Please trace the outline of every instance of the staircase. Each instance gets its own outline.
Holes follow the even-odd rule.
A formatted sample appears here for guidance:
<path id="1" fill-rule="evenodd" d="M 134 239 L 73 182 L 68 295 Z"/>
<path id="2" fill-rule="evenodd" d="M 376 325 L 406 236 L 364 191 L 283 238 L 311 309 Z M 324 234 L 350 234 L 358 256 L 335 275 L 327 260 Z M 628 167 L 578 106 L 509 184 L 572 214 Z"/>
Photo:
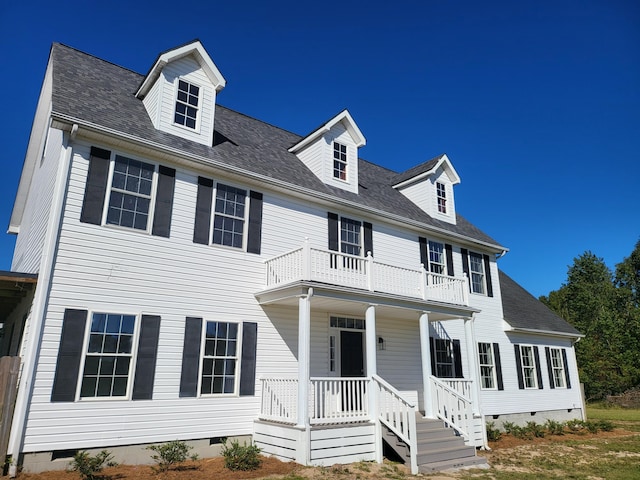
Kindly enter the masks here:
<path id="1" fill-rule="evenodd" d="M 488 465 L 485 458 L 477 456 L 475 447 L 465 445 L 463 438 L 457 434 L 452 428 L 447 428 L 441 420 L 423 418 L 421 414 L 416 413 L 416 421 L 417 465 L 420 473 L 430 473 L 444 470 L 474 467 L 487 469 Z M 410 449 L 406 442 L 400 439 L 393 431 L 383 424 L 382 432 L 384 442 L 409 464 L 410 460 Z"/>

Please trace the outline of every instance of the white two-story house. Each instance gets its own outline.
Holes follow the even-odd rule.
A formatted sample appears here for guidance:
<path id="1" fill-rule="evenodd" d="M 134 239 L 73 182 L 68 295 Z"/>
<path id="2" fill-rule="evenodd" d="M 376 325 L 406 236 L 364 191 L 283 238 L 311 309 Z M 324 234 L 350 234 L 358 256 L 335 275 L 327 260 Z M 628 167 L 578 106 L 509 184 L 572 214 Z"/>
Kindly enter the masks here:
<path id="1" fill-rule="evenodd" d="M 6 452 L 28 471 L 61 468 L 78 449 L 110 449 L 123 461 L 147 461 L 146 445 L 178 439 L 189 442 L 205 455 L 216 451 L 222 438 L 239 437 L 255 442 L 267 454 L 311 465 L 382 459 L 383 442 L 399 452 L 415 472 L 484 462 L 474 451 L 486 444 L 484 422 L 566 420 L 584 415 L 573 344 L 582 336 L 497 269 L 496 261 L 507 249 L 457 214 L 454 191 L 461 178 L 448 157 L 442 154 L 401 174 L 360 159 L 358 152 L 367 140 L 350 114 L 344 110 L 307 135 L 299 136 L 219 105 L 218 98 L 227 82 L 199 41 L 161 53 L 144 76 L 61 44 L 52 46 L 9 228 L 17 238 L 12 268 L 0 280 L 11 284 L 17 277 L 29 291 L 5 313 L 2 354 L 20 358 L 16 397 Z"/>

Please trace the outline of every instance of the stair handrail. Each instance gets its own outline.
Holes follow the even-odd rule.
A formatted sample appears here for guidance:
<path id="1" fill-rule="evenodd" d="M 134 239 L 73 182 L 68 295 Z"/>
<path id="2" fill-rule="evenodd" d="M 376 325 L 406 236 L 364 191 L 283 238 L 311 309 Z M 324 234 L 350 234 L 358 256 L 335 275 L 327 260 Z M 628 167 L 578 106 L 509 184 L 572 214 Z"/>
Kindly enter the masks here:
<path id="1" fill-rule="evenodd" d="M 452 412 L 442 413 L 442 405 L 435 403 L 434 408 L 436 416 L 445 422 L 460 433 L 467 440 L 471 439 L 471 433 L 468 428 L 459 420 L 466 418 L 468 422 L 472 422 L 473 418 L 472 404 L 472 400 L 466 397 L 436 377 L 432 375 L 431 381 L 437 388 L 433 389 L 434 394 L 433 401 L 437 402 L 439 398 L 438 391 L 438 387 L 449 396 L 454 398 L 463 404 L 464 408 L 459 412 L 462 414 L 460 419 L 456 418 L 456 415 L 451 415 Z"/>
<path id="2" fill-rule="evenodd" d="M 418 473 L 417 454 L 416 417 L 418 411 L 417 406 L 408 400 L 394 387 L 387 382 L 382 378 L 374 374 L 371 378 L 374 385 L 376 386 L 375 393 L 378 397 L 378 407 L 377 418 L 383 424 L 408 446 L 409 450 L 410 458 L 411 471 L 414 475 Z"/>

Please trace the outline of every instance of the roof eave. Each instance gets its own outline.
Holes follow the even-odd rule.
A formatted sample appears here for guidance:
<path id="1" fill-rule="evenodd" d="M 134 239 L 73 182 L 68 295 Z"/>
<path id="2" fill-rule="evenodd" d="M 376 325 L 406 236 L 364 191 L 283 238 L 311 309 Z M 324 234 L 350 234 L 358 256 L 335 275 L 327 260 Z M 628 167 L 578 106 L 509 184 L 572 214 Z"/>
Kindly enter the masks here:
<path id="1" fill-rule="evenodd" d="M 366 143 L 366 139 L 356 124 L 349 112 L 345 109 L 320 127 L 312 132 L 301 140 L 301 141 L 290 147 L 288 151 L 295 154 L 309 145 L 328 132 L 329 132 L 332 127 L 341 122 L 343 122 L 353 139 L 357 147 L 363 147 Z"/>
<path id="2" fill-rule="evenodd" d="M 505 321 L 509 326 L 510 328 L 504 330 L 508 333 L 518 333 L 533 334 L 537 335 L 567 338 L 577 339 L 586 337 L 585 335 L 578 332 L 574 333 L 566 332 L 562 332 L 550 330 L 534 329 L 515 327 L 511 326 L 505 319 Z"/>

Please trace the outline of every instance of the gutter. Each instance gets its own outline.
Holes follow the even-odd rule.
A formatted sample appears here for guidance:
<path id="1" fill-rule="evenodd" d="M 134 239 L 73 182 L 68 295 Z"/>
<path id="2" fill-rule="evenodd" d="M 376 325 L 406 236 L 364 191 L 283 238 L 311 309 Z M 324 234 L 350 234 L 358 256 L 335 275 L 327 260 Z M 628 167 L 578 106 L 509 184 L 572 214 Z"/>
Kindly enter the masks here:
<path id="1" fill-rule="evenodd" d="M 315 198 L 327 205 L 342 205 L 356 211 L 383 218 L 406 227 L 410 226 L 419 229 L 433 232 L 458 239 L 467 244 L 483 246 L 497 253 L 509 251 L 504 247 L 500 245 L 482 241 L 454 232 L 400 216 L 371 207 L 366 207 L 358 203 L 340 198 L 303 187 L 237 167 L 232 167 L 227 164 L 217 160 L 192 154 L 187 154 L 182 150 L 148 140 L 116 130 L 108 128 L 67 115 L 53 112 L 52 118 L 68 125 L 66 131 L 71 124 L 76 124 L 91 133 L 110 136 L 116 139 L 126 141 L 144 148 L 162 152 L 174 161 L 176 157 L 208 167 L 214 167 L 224 171 L 233 176 L 240 176 L 248 177 L 263 186 L 266 184 L 281 192 L 293 194 L 299 198 Z"/>
<path id="2" fill-rule="evenodd" d="M 30 322 L 30 330 L 27 340 L 11 429 L 10 434 L 7 455 L 11 455 L 12 461 L 9 467 L 9 474 L 13 479 L 17 474 L 17 463 L 23 447 L 26 428 L 27 414 L 31 403 L 34 384 L 34 380 L 46 312 L 62 220 L 65 196 L 68 182 L 70 163 L 73 149 L 70 144 L 79 126 L 75 123 L 71 129 L 71 133 L 64 134 L 62 147 L 63 151 L 57 173 L 47 229 L 48 234 L 42 251 L 41 268 L 32 307 Z"/>
<path id="3" fill-rule="evenodd" d="M 505 330 L 505 332 L 510 333 L 518 333 L 535 334 L 544 336 L 548 336 L 574 339 L 578 341 L 586 335 L 579 333 L 573 333 L 561 332 L 549 330 L 545 330 L 524 328 L 511 327 L 511 328 Z"/>

